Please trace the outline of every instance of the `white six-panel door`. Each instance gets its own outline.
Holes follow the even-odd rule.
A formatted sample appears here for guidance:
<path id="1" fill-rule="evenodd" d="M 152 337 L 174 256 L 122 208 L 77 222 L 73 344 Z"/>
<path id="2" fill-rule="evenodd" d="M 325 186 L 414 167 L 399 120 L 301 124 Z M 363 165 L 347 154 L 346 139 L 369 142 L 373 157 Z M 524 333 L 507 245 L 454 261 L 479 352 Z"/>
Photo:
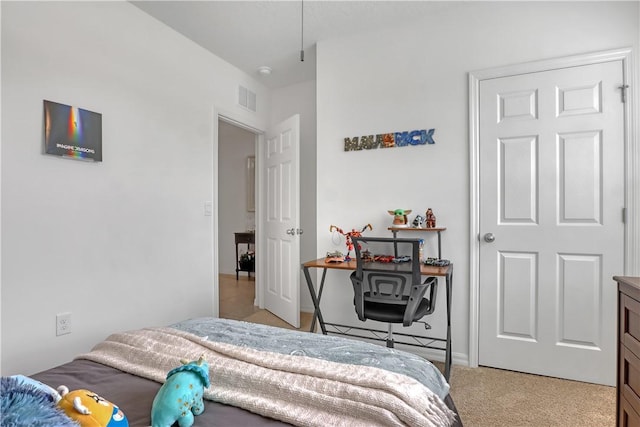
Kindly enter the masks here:
<path id="1" fill-rule="evenodd" d="M 621 60 L 485 80 L 480 82 L 479 183 L 480 242 L 479 283 L 479 364 L 488 366 L 584 381 L 614 385 L 616 365 L 616 289 L 611 279 L 613 275 L 623 273 L 624 231 L 622 212 L 624 205 L 624 109 L 619 88 L 623 81 Z"/>
<path id="2" fill-rule="evenodd" d="M 265 308 L 297 328 L 300 324 L 300 301 L 299 297 L 300 285 L 299 184 L 299 115 L 295 115 L 273 127 L 266 135 L 265 160 L 266 198 L 265 233 L 266 241 L 264 257 L 266 261 L 265 268 L 264 296 Z"/>

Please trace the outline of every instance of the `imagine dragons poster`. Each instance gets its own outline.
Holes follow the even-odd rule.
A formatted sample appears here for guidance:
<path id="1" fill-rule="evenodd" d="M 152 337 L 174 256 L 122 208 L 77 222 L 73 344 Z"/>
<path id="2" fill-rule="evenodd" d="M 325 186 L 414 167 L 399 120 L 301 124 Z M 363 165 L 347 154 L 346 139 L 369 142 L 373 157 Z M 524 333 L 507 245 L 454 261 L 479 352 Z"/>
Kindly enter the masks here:
<path id="1" fill-rule="evenodd" d="M 44 111 L 45 153 L 79 159 L 98 161 L 102 161 L 102 115 L 97 113 L 75 107 L 44 100 Z"/>

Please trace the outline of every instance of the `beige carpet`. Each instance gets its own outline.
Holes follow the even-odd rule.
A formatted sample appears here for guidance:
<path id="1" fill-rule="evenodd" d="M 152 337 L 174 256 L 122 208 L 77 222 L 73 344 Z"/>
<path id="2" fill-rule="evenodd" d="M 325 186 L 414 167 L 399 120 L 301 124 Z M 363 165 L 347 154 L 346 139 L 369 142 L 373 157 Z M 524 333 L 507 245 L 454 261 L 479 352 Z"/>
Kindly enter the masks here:
<path id="1" fill-rule="evenodd" d="M 453 366 L 451 378 L 451 394 L 465 426 L 476 427 L 513 427 L 522 426 L 543 427 L 596 427 L 615 426 L 616 395 L 614 387 L 610 387 L 527 374 L 483 367 L 475 368 L 460 366 Z"/>
<path id="2" fill-rule="evenodd" d="M 451 393 L 465 427 L 603 427 L 615 425 L 615 413 L 616 403 L 615 388 L 483 367 L 473 368 L 455 365 L 452 369 L 451 382 Z M 242 320 L 291 329 L 294 328 L 266 310 L 259 310 Z M 301 313 L 301 330 L 309 330 L 311 314 Z M 442 363 L 434 363 L 442 370 Z"/>

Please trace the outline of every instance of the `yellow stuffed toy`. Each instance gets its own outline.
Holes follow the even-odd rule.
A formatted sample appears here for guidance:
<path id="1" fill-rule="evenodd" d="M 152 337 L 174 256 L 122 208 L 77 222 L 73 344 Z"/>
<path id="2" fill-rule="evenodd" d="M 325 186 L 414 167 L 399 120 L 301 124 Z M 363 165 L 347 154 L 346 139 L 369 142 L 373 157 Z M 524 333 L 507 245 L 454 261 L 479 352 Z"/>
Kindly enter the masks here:
<path id="1" fill-rule="evenodd" d="M 122 411 L 115 405 L 91 391 L 82 389 L 71 391 L 65 386 L 61 385 L 57 390 L 61 397 L 58 405 L 65 413 L 68 416 L 79 423 L 81 427 L 128 427 L 128 420 Z"/>

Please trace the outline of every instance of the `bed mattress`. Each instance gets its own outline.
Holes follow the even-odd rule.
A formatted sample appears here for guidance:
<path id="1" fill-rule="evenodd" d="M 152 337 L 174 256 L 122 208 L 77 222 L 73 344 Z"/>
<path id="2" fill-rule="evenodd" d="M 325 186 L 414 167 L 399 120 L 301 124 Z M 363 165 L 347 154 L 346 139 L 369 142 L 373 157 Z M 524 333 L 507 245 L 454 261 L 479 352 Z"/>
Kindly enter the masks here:
<path id="1" fill-rule="evenodd" d="M 206 318 L 189 320 L 171 326 L 185 333 L 194 334 L 202 339 L 221 341 L 231 341 L 242 346 L 266 346 L 271 348 L 258 350 L 286 354 L 302 354 L 307 357 L 328 358 L 344 358 L 345 352 L 350 353 L 352 349 L 358 356 L 348 356 L 352 360 L 358 359 L 358 363 L 370 363 L 380 366 L 380 360 L 389 356 L 390 350 L 376 345 L 358 342 L 348 339 L 280 329 L 271 327 L 221 319 Z M 55 388 L 62 384 L 72 390 L 81 388 L 91 390 L 119 406 L 125 413 L 131 426 L 149 426 L 152 402 L 162 384 L 158 381 L 140 376 L 81 355 L 73 361 L 36 374 L 31 377 Z M 204 413 L 196 417 L 194 426 L 282 426 L 291 424 L 238 407 L 206 399 Z M 457 414 L 457 410 L 448 392 L 448 383 L 442 401 Z M 429 372 L 418 381 L 428 381 L 433 374 Z M 463 426 L 458 416 L 453 425 Z M 401 351 L 392 350 L 391 353 L 397 353 L 403 356 Z M 215 388 L 216 380 L 214 374 L 212 384 Z M 408 360 L 416 357 L 412 354 Z"/>

